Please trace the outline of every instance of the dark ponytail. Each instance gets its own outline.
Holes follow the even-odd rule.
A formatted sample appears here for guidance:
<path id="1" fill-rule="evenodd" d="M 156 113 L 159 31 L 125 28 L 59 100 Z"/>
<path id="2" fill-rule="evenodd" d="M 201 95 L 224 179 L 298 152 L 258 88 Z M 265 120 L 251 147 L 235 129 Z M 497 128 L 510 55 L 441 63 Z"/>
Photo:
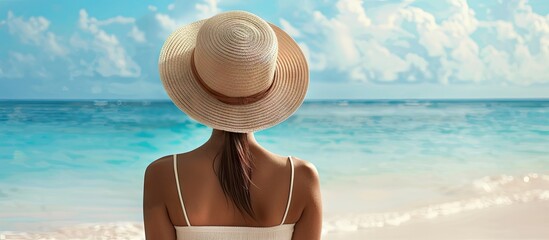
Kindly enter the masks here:
<path id="1" fill-rule="evenodd" d="M 224 145 L 221 150 L 220 162 L 217 175 L 223 191 L 228 198 L 232 200 L 241 213 L 245 213 L 255 219 L 255 214 L 252 206 L 250 194 L 251 178 L 253 166 L 253 158 L 249 150 L 249 145 L 246 133 L 241 133 L 222 131 L 224 135 Z"/>

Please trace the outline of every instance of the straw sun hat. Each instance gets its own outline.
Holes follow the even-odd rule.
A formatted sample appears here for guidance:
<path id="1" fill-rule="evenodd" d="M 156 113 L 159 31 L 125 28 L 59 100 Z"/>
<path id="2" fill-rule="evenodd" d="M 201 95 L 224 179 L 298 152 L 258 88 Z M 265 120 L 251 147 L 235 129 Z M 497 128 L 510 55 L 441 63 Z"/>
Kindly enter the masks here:
<path id="1" fill-rule="evenodd" d="M 168 95 L 177 107 L 193 119 L 212 128 L 234 132 L 252 132 L 271 127 L 287 119 L 299 108 L 303 101 L 307 91 L 309 80 L 308 66 L 303 53 L 295 41 L 285 32 L 273 24 L 267 22 L 255 15 L 242 11 L 229 11 L 180 27 L 169 36 L 162 47 L 159 59 L 160 78 Z"/>

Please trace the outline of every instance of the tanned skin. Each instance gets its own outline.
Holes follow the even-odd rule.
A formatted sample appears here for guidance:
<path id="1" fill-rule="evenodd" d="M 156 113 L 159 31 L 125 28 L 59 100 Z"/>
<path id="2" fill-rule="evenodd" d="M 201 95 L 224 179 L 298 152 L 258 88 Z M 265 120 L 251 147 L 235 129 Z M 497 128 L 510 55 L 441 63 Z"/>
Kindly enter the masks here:
<path id="1" fill-rule="evenodd" d="M 183 200 L 190 222 L 192 226 L 236 226 L 269 227 L 279 225 L 282 220 L 287 202 L 290 184 L 291 166 L 287 156 L 281 156 L 270 152 L 261 146 L 254 138 L 254 133 L 247 133 L 251 153 L 255 159 L 252 180 L 253 184 L 250 191 L 253 208 L 257 215 L 256 220 L 240 213 L 232 202 L 224 195 L 217 177 L 214 172 L 214 157 L 223 144 L 223 132 L 213 128 L 211 136 L 207 142 L 192 151 L 178 154 L 178 170 Z M 158 158 L 147 167 L 144 178 L 144 189 L 143 208 L 146 239 L 153 240 L 157 239 L 170 240 L 176 240 L 175 226 L 187 226 L 178 196 L 173 167 L 173 155 Z M 322 218 L 322 206 L 319 177 L 318 173 L 314 165 L 307 161 L 293 156 L 295 170 L 294 185 L 291 204 L 284 224 L 296 223 L 292 239 L 299 240 L 317 240 L 321 238 Z"/>

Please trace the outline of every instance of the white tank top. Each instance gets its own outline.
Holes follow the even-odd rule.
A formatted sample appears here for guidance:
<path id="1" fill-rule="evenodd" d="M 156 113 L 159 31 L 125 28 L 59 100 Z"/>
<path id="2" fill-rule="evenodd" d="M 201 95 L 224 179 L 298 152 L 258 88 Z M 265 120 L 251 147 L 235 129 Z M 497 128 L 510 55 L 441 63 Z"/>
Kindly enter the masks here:
<path id="1" fill-rule="evenodd" d="M 294 177 L 294 165 L 291 156 L 288 157 L 291 165 L 291 174 L 289 195 L 284 215 L 280 225 L 269 227 L 258 227 L 236 226 L 192 226 L 188 218 L 181 193 L 177 170 L 177 155 L 174 153 L 174 171 L 179 198 L 187 226 L 174 226 L 177 236 L 177 240 L 195 240 L 211 240 L 209 239 L 223 240 L 291 240 L 293 234 L 295 223 L 289 224 L 284 224 L 289 208 L 291 201 Z"/>

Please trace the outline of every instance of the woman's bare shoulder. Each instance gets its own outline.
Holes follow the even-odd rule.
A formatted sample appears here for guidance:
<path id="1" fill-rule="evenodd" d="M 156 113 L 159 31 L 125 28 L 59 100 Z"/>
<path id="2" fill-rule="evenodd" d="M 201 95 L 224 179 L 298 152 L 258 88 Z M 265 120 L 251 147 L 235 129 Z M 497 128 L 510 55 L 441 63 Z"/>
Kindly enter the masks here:
<path id="1" fill-rule="evenodd" d="M 295 172 L 293 193 L 295 194 L 295 199 L 294 206 L 300 209 L 299 214 L 298 221 L 304 221 L 307 226 L 308 222 L 314 220 L 306 220 L 310 213 L 321 211 L 320 177 L 317 169 L 315 165 L 309 161 L 296 157 L 292 157 L 294 161 Z M 306 214 L 305 209 L 309 209 Z"/>
<path id="2" fill-rule="evenodd" d="M 297 157 L 291 156 L 294 161 L 295 173 L 295 177 L 299 177 L 307 182 L 311 183 L 309 182 L 319 181 L 319 176 L 318 171 L 315 165 L 309 161 Z"/>
<path id="3" fill-rule="evenodd" d="M 173 165 L 173 155 L 165 155 L 167 156 L 163 156 L 153 161 L 147 166 L 147 170 L 156 171 L 160 170 L 166 167 L 170 161 Z"/>
<path id="4" fill-rule="evenodd" d="M 168 177 L 173 175 L 173 155 L 167 155 L 159 158 L 150 163 L 147 167 L 145 171 L 145 181 L 149 181 L 158 183 L 164 181 L 162 180 L 167 180 Z"/>

